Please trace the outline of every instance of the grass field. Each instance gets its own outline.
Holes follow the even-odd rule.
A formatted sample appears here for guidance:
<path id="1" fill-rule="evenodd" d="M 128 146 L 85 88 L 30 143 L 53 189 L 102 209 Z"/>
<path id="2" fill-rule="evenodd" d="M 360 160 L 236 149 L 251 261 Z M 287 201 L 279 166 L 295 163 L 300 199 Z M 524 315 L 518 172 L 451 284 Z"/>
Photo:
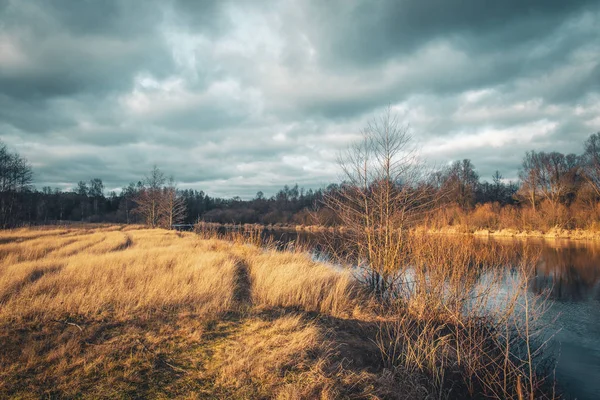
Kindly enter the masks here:
<path id="1" fill-rule="evenodd" d="M 371 340 L 373 323 L 359 305 L 360 292 L 350 275 L 312 261 L 307 254 L 264 250 L 253 246 L 214 239 L 203 239 L 194 234 L 135 227 L 107 226 L 103 227 L 51 229 L 21 229 L 1 232 L 0 240 L 0 397 L 29 398 L 334 398 L 421 397 L 418 381 L 404 382 L 401 388 L 381 366 L 379 353 Z"/>

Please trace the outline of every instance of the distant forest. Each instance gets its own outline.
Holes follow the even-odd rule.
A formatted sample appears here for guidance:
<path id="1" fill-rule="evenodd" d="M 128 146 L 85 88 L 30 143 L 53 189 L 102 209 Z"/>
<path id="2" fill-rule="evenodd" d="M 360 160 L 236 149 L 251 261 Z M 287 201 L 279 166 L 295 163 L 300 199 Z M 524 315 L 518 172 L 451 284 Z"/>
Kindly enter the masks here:
<path id="1" fill-rule="evenodd" d="M 279 225 L 335 225 L 339 223 L 332 212 L 323 206 L 323 199 L 343 189 L 344 183 L 331 185 L 317 190 L 300 188 L 295 184 L 285 186 L 270 198 L 259 191 L 252 200 L 243 200 L 238 197 L 227 199 L 210 196 L 202 191 L 177 188 L 174 179 L 168 179 L 158 167 L 154 167 L 146 176 L 117 192 L 106 193 L 101 177 L 91 177 L 86 181 L 79 181 L 70 192 L 48 187 L 37 189 L 33 186 L 34 175 L 29 162 L 0 142 L 0 226 L 6 228 L 25 225 L 58 223 L 69 221 L 126 223 L 145 223 L 152 226 L 170 227 L 174 224 L 192 224 L 202 221 L 219 223 Z M 507 182 L 498 170 L 490 182 L 481 180 L 472 162 L 468 159 L 456 161 L 447 167 L 428 174 L 418 184 L 430 191 L 437 199 L 436 205 L 424 222 L 432 227 L 463 226 L 479 229 L 513 228 L 522 230 L 560 228 L 600 229 L 600 132 L 590 136 L 584 144 L 582 154 L 570 154 L 530 151 L 524 155 L 517 182 Z"/>

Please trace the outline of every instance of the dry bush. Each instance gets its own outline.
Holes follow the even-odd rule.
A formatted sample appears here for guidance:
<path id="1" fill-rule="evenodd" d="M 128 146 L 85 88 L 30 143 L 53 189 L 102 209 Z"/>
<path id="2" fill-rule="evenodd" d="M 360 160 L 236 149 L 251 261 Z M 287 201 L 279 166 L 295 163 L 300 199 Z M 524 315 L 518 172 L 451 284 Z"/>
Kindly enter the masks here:
<path id="1" fill-rule="evenodd" d="M 410 242 L 410 263 L 412 267 L 413 282 L 409 290 L 404 291 L 402 295 L 410 299 L 413 306 L 417 301 L 425 303 L 419 306 L 424 310 L 438 314 L 444 312 L 459 313 L 465 306 L 467 302 L 471 302 L 472 290 L 484 275 L 490 276 L 497 273 L 502 268 L 508 264 L 508 256 L 504 248 L 494 243 L 485 243 L 470 237 L 434 236 L 423 234 L 412 234 Z"/>
<path id="2" fill-rule="evenodd" d="M 524 206 L 512 212 L 512 218 L 508 218 L 508 212 L 503 216 L 501 226 L 503 228 L 514 228 L 521 231 L 533 231 L 546 232 L 554 228 L 573 228 L 572 221 L 570 215 L 570 211 L 568 207 L 561 204 L 555 205 L 548 201 L 542 201 L 535 210 L 528 206 Z"/>
<path id="3" fill-rule="evenodd" d="M 220 228 L 219 224 L 209 223 L 201 221 L 197 223 L 194 227 L 194 232 L 200 237 L 204 239 L 213 239 L 219 237 L 219 228 Z"/>
<path id="4" fill-rule="evenodd" d="M 600 213 L 600 204 L 589 205 L 589 204 L 578 202 L 571 206 L 570 211 L 574 227 L 591 231 L 597 231 L 598 224 Z"/>
<path id="5" fill-rule="evenodd" d="M 411 134 L 408 126 L 401 123 L 390 107 L 380 117 L 374 119 L 362 130 L 362 139 L 340 155 L 339 164 L 345 181 L 336 190 L 330 191 L 324 196 L 323 205 L 333 213 L 344 229 L 346 248 L 357 255 L 356 260 L 359 264 L 367 266 L 369 273 L 364 275 L 364 282 L 372 292 L 381 297 L 398 284 L 396 270 L 403 262 L 405 247 L 404 232 L 423 220 L 431 212 L 432 206 L 436 201 L 432 192 L 421 183 L 426 175 L 425 168 L 411 142 Z"/>
<path id="6" fill-rule="evenodd" d="M 264 228 L 260 225 L 254 225 L 246 224 L 230 231 L 228 233 L 223 239 L 232 241 L 238 244 L 247 244 L 258 247 L 272 247 L 273 245 L 272 241 L 266 241 L 263 237 Z"/>
<path id="7" fill-rule="evenodd" d="M 543 223 L 541 225 L 541 229 L 545 231 L 554 228 L 572 228 L 568 207 L 563 204 L 554 204 L 546 200 L 540 204 L 539 209 Z"/>
<path id="8" fill-rule="evenodd" d="M 542 371 L 537 368 L 543 350 L 535 340 L 538 331 L 534 321 L 541 315 L 541 308 L 526 290 L 529 278 L 537 259 L 536 251 L 524 245 L 517 258 L 506 248 L 492 242 L 484 243 L 468 237 L 412 235 L 411 242 L 412 283 L 399 290 L 395 296 L 386 303 L 384 313 L 389 318 L 381 323 L 378 344 L 387 365 L 421 373 L 429 376 L 435 391 L 441 396 L 451 388 L 465 396 L 481 394 L 495 398 L 519 398 L 519 390 L 536 397 L 551 397 Z M 507 281 L 504 270 L 511 264 L 518 272 Z"/>
<path id="9" fill-rule="evenodd" d="M 499 229 L 509 229 L 522 230 L 523 228 L 521 221 L 521 211 L 518 207 L 511 205 L 506 205 L 500 209 L 499 216 Z"/>
<path id="10" fill-rule="evenodd" d="M 476 229 L 484 228 L 486 221 L 474 221 L 472 214 L 453 202 L 435 209 L 428 215 L 426 220 L 420 225 L 423 228 L 429 229 L 446 233 L 460 234 L 469 233 Z"/>
<path id="11" fill-rule="evenodd" d="M 500 207 L 498 203 L 486 203 L 484 204 L 477 204 L 475 208 L 470 215 L 469 221 L 469 225 L 477 229 L 486 229 L 495 230 L 499 228 L 499 215 Z"/>
<path id="12" fill-rule="evenodd" d="M 583 230 L 595 232 L 600 224 L 600 206 L 595 197 L 591 199 L 577 197 L 573 203 L 567 204 L 555 204 L 547 200 L 541 201 L 536 208 L 523 204 L 517 205 L 500 205 L 496 203 L 487 203 L 479 204 L 471 211 L 464 210 L 459 206 L 450 204 L 432 212 L 421 227 L 439 231 L 457 233 L 472 233 L 477 230 L 511 230 L 515 232 L 534 232 L 540 235 L 553 230 Z"/>

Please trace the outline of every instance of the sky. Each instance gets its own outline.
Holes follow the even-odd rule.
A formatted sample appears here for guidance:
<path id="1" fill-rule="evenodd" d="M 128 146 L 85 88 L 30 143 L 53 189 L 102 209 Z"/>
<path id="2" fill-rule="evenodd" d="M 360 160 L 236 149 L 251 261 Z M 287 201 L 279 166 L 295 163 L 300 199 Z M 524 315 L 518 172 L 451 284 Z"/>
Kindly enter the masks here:
<path id="1" fill-rule="evenodd" d="M 213 196 L 250 198 L 259 190 L 271 195 L 285 184 L 317 188 L 340 179 L 337 154 L 359 138 L 361 129 L 388 107 L 407 125 L 425 163 L 441 166 L 458 159 L 470 158 L 483 179 L 489 179 L 496 169 L 507 179 L 516 178 L 523 155 L 529 150 L 582 153 L 584 139 L 600 130 L 600 0 L 470 0 L 310 1 L 288 0 L 258 1 L 112 0 L 0 0 L 0 140 L 29 160 L 35 175 L 34 185 L 70 188 L 78 181 L 99 177 L 109 191 L 139 180 L 155 165 L 176 179 L 180 188 L 201 189 Z"/>

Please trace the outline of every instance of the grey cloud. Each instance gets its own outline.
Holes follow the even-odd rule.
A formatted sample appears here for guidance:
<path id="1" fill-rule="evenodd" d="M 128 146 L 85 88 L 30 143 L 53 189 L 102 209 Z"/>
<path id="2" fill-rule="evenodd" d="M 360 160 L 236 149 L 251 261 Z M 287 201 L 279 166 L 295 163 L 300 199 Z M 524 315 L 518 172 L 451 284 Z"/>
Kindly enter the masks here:
<path id="1" fill-rule="evenodd" d="M 328 118 L 345 118 L 371 111 L 388 103 L 400 102 L 416 93 L 431 93 L 443 96 L 469 90 L 508 84 L 519 78 L 535 79 L 551 73 L 556 66 L 581 62 L 572 59 L 573 53 L 585 51 L 591 54 L 598 54 L 597 48 L 589 45 L 600 41 L 597 29 L 600 13 L 600 6 L 593 2 L 505 2 L 492 4 L 479 2 L 354 2 L 354 8 L 349 8 L 347 3 L 317 2 L 304 17 L 308 32 L 320 58 L 320 74 L 339 80 L 339 89 L 315 85 L 314 95 L 291 98 L 297 105 L 297 110 L 307 115 L 322 115 Z M 597 89 L 596 72 L 573 76 L 571 84 L 540 95 L 547 95 L 553 101 L 576 101 L 580 93 Z M 386 67 L 408 65 L 409 70 L 392 77 L 385 77 Z M 437 44 L 453 50 L 454 54 L 446 54 L 435 50 Z M 422 54 L 427 47 L 434 48 L 429 56 Z M 369 84 L 368 90 L 359 90 L 364 83 Z M 463 58 L 454 61 L 454 55 Z M 316 75 L 315 80 L 326 79 Z"/>
<path id="2" fill-rule="evenodd" d="M 454 159 L 471 158 L 484 179 L 497 169 L 507 177 L 515 177 L 523 153 L 529 149 L 579 151 L 584 138 L 600 129 L 598 102 L 600 87 L 600 5 L 595 1 L 538 0 L 494 2 L 437 0 L 297 2 L 290 0 L 245 2 L 176 0 L 164 1 L 32 1 L 0 0 L 0 137 L 32 161 L 38 185 L 62 185 L 98 176 L 112 189 L 141 179 L 154 163 L 177 178 L 181 186 L 202 189 L 212 194 L 251 196 L 259 189 L 268 193 L 286 183 L 317 187 L 336 179 L 335 154 L 355 138 L 368 119 L 390 104 L 410 126 L 424 153 L 433 163 L 442 164 Z"/>
<path id="3" fill-rule="evenodd" d="M 595 2 L 591 0 L 583 0 L 567 2 L 559 0 L 534 0 L 526 1 L 512 0 L 500 2 L 483 2 L 475 0 L 457 1 L 431 0 L 433 1 L 404 0 L 392 1 L 355 2 L 353 7 L 342 1 L 330 2 L 313 2 L 314 8 L 310 17 L 315 19 L 316 25 L 322 27 L 315 35 L 324 35 L 328 53 L 333 55 L 336 66 L 340 61 L 361 64 L 380 63 L 394 57 L 404 56 L 429 41 L 439 37 L 457 37 L 467 48 L 475 46 L 485 49 L 496 48 L 526 41 L 542 38 L 568 17 Z"/>
<path id="4" fill-rule="evenodd" d="M 148 70 L 160 75 L 172 68 L 168 50 L 158 34 L 161 18 L 160 9 L 155 6 L 153 12 L 146 11 L 153 8 L 138 7 L 132 2 L 109 1 L 103 2 L 77 1 L 23 2 L 11 1 L 4 8 L 0 26 L 0 33 L 6 36 L 19 60 L 0 69 L 0 91 L 12 97 L 42 99 L 58 96 L 67 96 L 84 92 L 102 93 L 113 90 L 121 90 L 130 86 L 132 75 L 141 70 Z"/>
<path id="5" fill-rule="evenodd" d="M 52 104 L 44 101 L 36 100 L 27 101 L 19 99 L 12 99 L 5 95 L 0 94 L 0 123 L 8 124 L 20 130 L 25 133 L 34 134 L 46 132 L 48 127 L 64 129 L 74 125 L 74 121 L 66 115 L 59 108 Z"/>

